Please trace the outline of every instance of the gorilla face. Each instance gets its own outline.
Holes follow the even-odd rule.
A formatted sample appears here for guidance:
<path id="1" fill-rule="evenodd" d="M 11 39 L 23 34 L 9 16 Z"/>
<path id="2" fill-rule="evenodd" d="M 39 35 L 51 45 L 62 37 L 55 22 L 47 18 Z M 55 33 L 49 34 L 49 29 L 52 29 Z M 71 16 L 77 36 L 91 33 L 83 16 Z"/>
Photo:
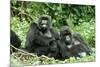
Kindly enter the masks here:
<path id="1" fill-rule="evenodd" d="M 39 29 L 43 32 L 47 32 L 50 27 L 50 23 L 51 21 L 49 16 L 43 16 L 39 18 L 38 23 Z"/>
<path id="2" fill-rule="evenodd" d="M 71 36 L 69 35 L 67 35 L 63 38 L 65 38 L 65 43 L 70 44 L 71 42 Z"/>
<path id="3" fill-rule="evenodd" d="M 71 44 L 72 40 L 72 36 L 69 34 L 68 34 L 64 36 L 64 40 L 67 45 Z"/>
<path id="4" fill-rule="evenodd" d="M 46 31 L 48 28 L 48 20 L 41 20 L 40 26 L 41 30 Z"/>

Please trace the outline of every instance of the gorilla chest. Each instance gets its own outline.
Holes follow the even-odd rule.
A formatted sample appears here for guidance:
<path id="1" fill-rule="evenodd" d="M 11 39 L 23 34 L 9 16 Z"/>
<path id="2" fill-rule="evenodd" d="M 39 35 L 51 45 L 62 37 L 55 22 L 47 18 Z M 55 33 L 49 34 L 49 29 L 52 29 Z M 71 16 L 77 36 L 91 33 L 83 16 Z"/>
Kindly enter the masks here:
<path id="1" fill-rule="evenodd" d="M 49 31 L 41 35 L 45 35 L 43 36 L 47 37 L 51 38 L 52 37 L 52 33 Z"/>
<path id="2" fill-rule="evenodd" d="M 39 36 L 42 36 L 44 38 L 52 38 L 53 36 L 52 32 L 50 31 L 46 31 L 48 32 L 43 32 L 45 33 L 41 32 L 40 31 Z"/>
<path id="3" fill-rule="evenodd" d="M 42 44 L 48 44 L 52 41 L 56 39 L 54 38 L 52 32 L 48 31 L 44 33 L 40 32 L 38 32 L 37 36 L 36 34 L 35 42 L 40 44 L 44 43 Z"/>

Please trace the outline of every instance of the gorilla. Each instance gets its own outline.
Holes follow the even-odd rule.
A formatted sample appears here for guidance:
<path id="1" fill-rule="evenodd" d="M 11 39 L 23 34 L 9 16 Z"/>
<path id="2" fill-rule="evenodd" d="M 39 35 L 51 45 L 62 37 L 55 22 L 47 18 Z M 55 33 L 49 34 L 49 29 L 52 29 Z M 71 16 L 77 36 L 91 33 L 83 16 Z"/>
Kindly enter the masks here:
<path id="1" fill-rule="evenodd" d="M 67 26 L 62 26 L 60 30 L 60 33 L 61 41 L 66 44 L 66 46 L 67 52 L 68 52 L 70 57 L 74 56 L 75 57 L 79 57 L 86 54 L 90 55 L 91 51 L 91 50 L 88 46 L 87 44 L 79 33 L 74 33 L 73 35 L 69 27 Z"/>
<path id="2" fill-rule="evenodd" d="M 10 30 L 10 45 L 12 45 L 17 48 L 20 48 L 21 44 L 21 41 L 16 33 L 12 30 Z M 11 52 L 15 52 L 16 50 L 14 48 L 10 48 Z"/>
<path id="3" fill-rule="evenodd" d="M 57 55 L 59 50 L 58 47 L 56 40 L 60 39 L 59 38 L 57 31 L 56 33 L 55 30 L 52 28 L 51 23 L 51 17 L 46 15 L 42 15 L 44 16 L 40 16 L 39 20 L 38 18 L 38 23 L 32 23 L 31 22 L 30 27 L 27 33 L 25 45 L 25 50 L 31 53 L 34 53 L 39 56 L 43 55 L 56 57 Z"/>
<path id="4" fill-rule="evenodd" d="M 71 53 L 75 55 L 80 57 L 80 56 L 85 56 L 87 54 L 87 55 L 90 55 L 92 53 L 92 51 L 89 46 L 85 41 L 83 38 L 79 33 L 73 33 L 73 41 L 72 41 L 72 44 L 73 45 L 70 50 L 72 50 L 73 49 L 74 52 Z M 73 53 L 76 53 L 76 54 Z M 77 54 L 77 55 L 76 55 Z"/>

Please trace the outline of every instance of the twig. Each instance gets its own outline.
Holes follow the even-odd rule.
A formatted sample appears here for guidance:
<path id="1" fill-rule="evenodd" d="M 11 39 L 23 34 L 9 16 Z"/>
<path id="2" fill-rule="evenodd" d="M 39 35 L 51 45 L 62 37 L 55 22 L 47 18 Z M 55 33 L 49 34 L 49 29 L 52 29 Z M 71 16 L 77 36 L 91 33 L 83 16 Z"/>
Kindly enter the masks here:
<path id="1" fill-rule="evenodd" d="M 14 48 L 14 49 L 27 54 L 28 55 L 34 56 L 34 54 L 28 52 L 21 49 L 19 49 L 13 46 L 13 45 L 9 45 L 13 48 Z"/>

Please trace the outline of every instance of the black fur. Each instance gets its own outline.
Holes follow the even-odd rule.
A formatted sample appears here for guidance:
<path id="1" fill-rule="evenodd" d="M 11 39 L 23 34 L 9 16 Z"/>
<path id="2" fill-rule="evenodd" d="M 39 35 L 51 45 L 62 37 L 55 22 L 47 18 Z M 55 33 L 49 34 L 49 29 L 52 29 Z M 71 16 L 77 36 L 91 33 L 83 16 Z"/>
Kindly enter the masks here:
<path id="1" fill-rule="evenodd" d="M 58 35 L 57 34 L 50 25 L 51 21 L 50 21 L 49 17 L 45 16 L 41 16 L 39 19 L 38 24 L 34 23 L 31 24 L 29 30 L 27 34 L 25 46 L 25 49 L 29 52 L 37 54 L 38 56 L 43 55 L 44 55 L 48 56 L 48 53 L 49 55 L 50 53 L 49 57 L 50 55 L 51 57 L 53 52 L 54 53 L 55 51 L 55 55 L 57 51 L 56 48 L 57 50 L 57 45 L 56 40 L 58 39 Z M 47 29 L 46 30 L 42 30 L 41 25 L 41 21 L 44 20 L 44 19 L 48 21 L 47 25 Z M 51 36 L 51 37 L 43 35 L 46 33 L 48 33 L 49 30 L 49 32 Z"/>
<path id="2" fill-rule="evenodd" d="M 80 57 L 81 55 L 79 54 L 84 52 L 89 55 L 90 55 L 91 51 L 91 50 L 88 46 L 86 42 L 84 40 L 82 36 L 78 33 L 76 33 L 72 34 L 72 33 L 68 26 L 63 26 L 60 31 L 61 41 L 62 42 L 66 44 L 66 49 L 68 50 L 66 50 L 69 55 L 69 57 L 73 56 L 76 57 Z M 70 38 L 68 40 L 64 37 L 69 36 Z"/>
<path id="3" fill-rule="evenodd" d="M 18 36 L 14 31 L 10 30 L 10 44 L 17 48 L 19 48 L 21 45 L 21 41 Z M 16 50 L 11 48 L 14 53 L 15 51 Z"/>

